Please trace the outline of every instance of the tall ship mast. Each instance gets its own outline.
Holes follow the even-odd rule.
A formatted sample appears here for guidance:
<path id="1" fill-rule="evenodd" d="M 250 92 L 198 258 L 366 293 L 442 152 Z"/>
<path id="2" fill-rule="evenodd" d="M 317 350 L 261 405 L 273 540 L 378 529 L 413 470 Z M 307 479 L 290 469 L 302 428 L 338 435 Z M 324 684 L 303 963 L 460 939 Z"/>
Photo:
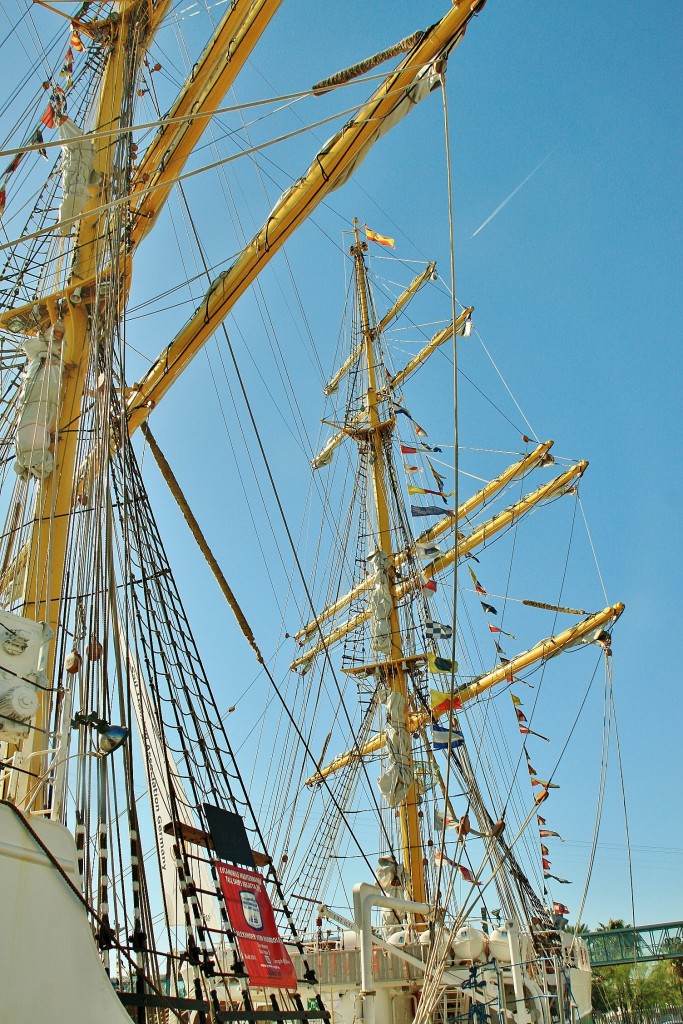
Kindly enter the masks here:
<path id="1" fill-rule="evenodd" d="M 345 1019 L 353 1019 L 359 997 L 339 949 L 359 949 L 364 1019 L 384 1020 L 399 1012 L 419 1020 L 441 1020 L 443 1014 L 470 1014 L 475 1006 L 507 1012 L 519 1021 L 582 1017 L 590 1004 L 590 975 L 584 941 L 561 930 L 563 904 L 540 900 L 516 855 L 520 832 L 510 834 L 505 807 L 493 812 L 478 778 L 481 753 L 470 705 L 483 706 L 492 687 L 508 689 L 521 736 L 534 736 L 514 688 L 549 659 L 580 645 L 594 644 L 610 658 L 612 626 L 624 608 L 615 604 L 590 614 L 567 608 L 553 610 L 585 617 L 509 659 L 496 641 L 498 667 L 474 676 L 460 669 L 456 658 L 466 634 L 454 615 L 458 563 L 464 563 L 537 507 L 573 493 L 587 463 L 570 466 L 492 516 L 486 511 L 501 494 L 536 470 L 553 467 L 552 442 L 541 443 L 461 503 L 447 487 L 442 448 L 427 442 L 428 434 L 404 404 L 403 389 L 432 356 L 471 335 L 473 307 L 467 307 L 433 335 L 401 369 L 393 367 L 386 332 L 425 283 L 439 280 L 433 262 L 415 277 L 383 316 L 378 315 L 368 281 L 368 239 L 392 242 L 368 229 L 362 237 L 357 220 L 352 231 L 353 288 L 347 315 L 350 353 L 323 390 L 343 407 L 324 422 L 336 428 L 311 463 L 322 474 L 351 447 L 351 508 L 338 519 L 334 565 L 352 567 L 350 588 L 319 609 L 294 636 L 300 649 L 290 666 L 310 689 L 323 688 L 341 654 L 337 688 L 357 692 L 361 712 L 352 747 L 329 757 L 328 734 L 324 747 L 327 758 L 305 782 L 330 808 L 323 813 L 320 843 L 332 857 L 343 825 L 338 806 L 362 788 L 361 806 L 376 803 L 380 841 L 373 882 L 354 885 L 354 920 L 349 922 L 324 905 L 319 920 L 347 928 L 336 941 L 319 940 L 318 969 L 329 985 L 328 998 Z M 520 831 L 531 823 L 545 837 L 540 809 L 555 784 L 538 778 L 528 759 L 533 792 Z M 479 598 L 493 636 L 509 635 L 495 625 L 498 609 Z M 436 618 L 435 594 L 446 582 L 448 615 Z M 485 889 L 497 891 L 495 918 L 487 916 Z M 432 525 L 415 534 L 410 520 L 432 520 Z M 464 723 L 468 721 L 476 759 L 469 756 Z M 476 595 L 488 596 L 468 563 Z M 455 898 L 456 881 L 466 884 L 462 903 Z M 377 948 L 389 959 L 378 976 Z M 380 914 L 380 924 L 371 929 L 371 909 Z M 481 891 L 483 920 L 474 913 Z M 456 838 L 455 854 L 448 850 L 450 835 Z"/>
<path id="2" fill-rule="evenodd" d="M 473 307 L 457 305 L 431 261 L 379 301 L 372 287 L 369 245 L 392 247 L 393 241 L 354 220 L 343 254 L 352 275 L 341 363 L 326 385 L 325 437 L 316 455 L 309 440 L 316 421 L 299 407 L 297 374 L 276 353 L 251 359 L 261 379 L 274 386 L 278 373 L 292 414 L 285 426 L 300 422 L 324 524 L 311 554 L 296 540 L 280 494 L 288 466 L 269 462 L 229 318 L 258 295 L 276 254 L 332 193 L 345 187 L 369 152 L 431 93 L 444 93 L 447 62 L 485 3 L 455 3 L 434 23 L 306 90 L 306 99 L 328 105 L 314 128 L 337 122 L 327 143 L 312 145 L 259 228 L 228 255 L 211 253 L 212 204 L 188 200 L 196 177 L 216 169 L 225 195 L 235 138 L 249 159 L 299 138 L 300 128 L 258 142 L 260 108 L 298 101 L 304 94 L 240 105 L 230 95 L 279 9 L 281 0 L 232 0 L 220 19 L 205 5 L 214 30 L 199 53 L 180 40 L 181 22 L 200 12 L 161 0 L 120 0 L 67 6 L 37 3 L 45 39 L 23 9 L 39 57 L 2 108 L 3 127 L 0 441 L 2 445 L 0 567 L 0 882 L 7 901 L 1 924 L 10 948 L 0 967 L 0 1018 L 20 1024 L 46 1018 L 77 1024 L 258 1021 L 431 1022 L 474 1018 L 542 1024 L 578 1020 L 590 1013 L 590 967 L 582 938 L 566 928 L 565 905 L 552 899 L 547 855 L 541 852 L 540 894 L 520 848 L 532 831 L 544 852 L 541 806 L 557 784 L 533 770 L 526 740 L 538 735 L 517 691 L 528 676 L 564 651 L 591 647 L 607 667 L 620 603 L 589 612 L 546 601 L 526 602 L 570 622 L 508 657 L 497 640 L 494 665 L 469 657 L 459 608 L 464 568 L 485 616 L 499 615 L 475 571 L 478 555 L 535 509 L 574 494 L 587 463 L 574 463 L 527 491 L 527 476 L 552 468 L 551 441 L 532 445 L 465 493 L 458 467 L 457 401 L 452 391 L 433 406 L 449 444 L 430 444 L 403 397 L 429 362 L 471 337 Z M 181 410 L 185 370 L 219 336 L 223 399 L 244 410 L 238 432 L 210 458 L 207 489 L 218 493 L 225 449 L 241 443 L 257 465 L 256 538 L 273 532 L 280 567 L 249 581 L 265 607 L 268 585 L 298 624 L 279 646 L 267 614 L 246 615 L 239 589 L 221 563 L 241 558 L 242 509 L 223 516 L 230 556 L 217 557 L 152 429 L 167 407 L 180 448 L 196 429 L 196 473 L 216 438 L 202 436 L 202 394 Z M 512 695 L 511 716 L 532 781 L 515 805 L 497 789 L 483 708 L 502 689 Z M 434 285 L 453 313 L 398 367 L 388 335 Z M 232 726 L 243 663 L 236 644 L 255 657 L 262 722 L 243 733 Z M 148 465 L 154 462 L 192 533 L 165 540 L 153 507 Z M 166 247 L 182 225 L 198 259 L 176 288 L 167 280 Z M 217 620 L 196 585 L 190 562 L 209 566 L 232 621 Z M 163 66 L 171 33 L 178 32 L 177 77 Z M 347 110 L 346 90 L 363 86 L 368 95 Z M 172 322 L 176 296 L 193 311 Z M 137 267 L 157 242 L 156 254 L 141 276 Z M 265 302 L 264 325 L 272 322 L 276 305 Z M 491 636 L 512 636 L 485 618 Z M 283 671 L 275 647 L 292 655 Z M 240 125 L 221 134 L 229 115 Z"/>

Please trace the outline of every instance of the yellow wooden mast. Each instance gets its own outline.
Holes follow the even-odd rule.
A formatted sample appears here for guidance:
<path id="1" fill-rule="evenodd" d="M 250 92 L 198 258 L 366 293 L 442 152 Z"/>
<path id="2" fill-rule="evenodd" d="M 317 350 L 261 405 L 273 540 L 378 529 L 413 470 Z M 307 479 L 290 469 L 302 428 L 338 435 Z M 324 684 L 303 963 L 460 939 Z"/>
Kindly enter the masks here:
<path id="1" fill-rule="evenodd" d="M 74 502 L 80 420 L 94 336 L 91 315 L 97 277 L 111 275 L 107 245 L 106 215 L 90 212 L 101 206 L 100 195 L 90 197 L 78 226 L 70 286 L 39 300 L 48 315 L 33 327 L 44 330 L 60 316 L 64 321 L 63 372 L 55 445 L 55 472 L 38 484 L 33 528 L 29 543 L 8 571 L 16 575 L 25 571 L 22 614 L 38 621 L 46 621 L 56 633 L 60 617 L 69 526 Z M 105 182 L 111 179 L 116 153 L 115 137 L 111 135 L 111 126 L 132 127 L 121 122 L 126 84 L 131 85 L 124 71 L 125 55 L 136 48 L 141 61 L 170 4 L 170 0 L 158 0 L 154 7 L 145 0 L 120 0 L 118 17 L 97 26 L 108 37 L 109 49 L 93 131 L 95 143 L 94 169 Z M 220 87 L 225 93 L 281 0 L 263 0 L 255 5 L 248 0 L 233 4 L 205 51 L 194 79 L 180 94 L 184 104 L 196 103 L 198 111 L 218 102 Z M 151 157 L 142 165 L 157 168 L 157 182 L 176 174 L 190 155 L 199 133 L 209 124 L 206 117 L 178 129 L 173 161 L 165 162 L 153 144 Z M 23 756 L 45 747 L 44 731 L 48 728 L 48 702 L 42 698 L 33 729 L 21 747 Z M 123 250 L 117 285 L 119 306 L 124 306 L 130 284 L 130 262 Z M 235 45 L 234 58 L 216 79 L 217 52 L 227 49 L 231 40 Z M 150 207 L 142 203 L 138 210 L 137 226 L 151 223 Z M 157 216 L 169 190 L 155 195 L 153 216 Z M 67 294 L 81 285 L 80 303 L 67 302 Z M 115 247 L 124 242 L 122 237 L 109 243 Z M 139 229 L 132 242 L 140 241 L 143 232 Z M 30 769 L 40 774 L 40 766 L 33 764 Z M 16 309 L 3 317 L 4 321 L 17 313 Z"/>
<path id="2" fill-rule="evenodd" d="M 357 296 L 360 308 L 362 339 L 368 384 L 365 400 L 369 423 L 369 439 L 373 449 L 370 464 L 376 519 L 376 547 L 386 555 L 391 563 L 393 559 L 392 529 L 387 504 L 387 484 L 385 444 L 393 429 L 393 420 L 383 421 L 379 414 L 376 369 L 375 341 L 378 331 L 377 325 L 372 325 L 369 309 L 367 280 L 364 254 L 368 244 L 360 239 L 357 220 L 354 220 L 354 244 L 351 249 L 355 269 Z M 409 879 L 407 892 L 410 899 L 423 903 L 425 896 L 425 888 L 422 845 L 419 826 L 417 789 L 414 781 L 399 808 L 403 861 Z M 409 717 L 409 700 L 397 603 L 393 599 L 389 617 L 391 636 L 391 651 L 386 663 L 380 663 L 381 684 L 402 696 L 405 705 L 406 725 Z M 412 775 L 412 755 L 409 751 L 406 766 Z M 394 567 L 390 567 L 389 574 L 391 580 Z"/>
<path id="3" fill-rule="evenodd" d="M 38 484 L 32 534 L 28 548 L 22 614 L 38 621 L 46 621 L 56 633 L 63 593 L 66 552 L 73 501 L 79 433 L 78 426 L 84 395 L 93 337 L 87 304 L 73 305 L 50 296 L 42 299 L 51 323 L 62 317 L 65 327 L 62 357 L 64 366 L 56 435 L 54 473 Z M 120 16 L 102 27 L 107 32 L 110 51 L 101 87 L 95 125 L 95 169 L 105 182 L 111 177 L 117 150 L 110 135 L 97 136 L 120 122 L 125 78 L 122 69 L 127 48 L 140 47 L 140 60 L 144 51 L 140 43 L 152 37 L 171 0 L 162 0 L 153 9 L 143 0 L 128 0 L 120 4 Z M 103 221 L 101 215 L 88 213 L 100 204 L 100 197 L 91 196 L 81 219 L 74 251 L 74 271 L 79 277 L 95 279 L 97 267 L 101 264 Z M 22 756 L 45 748 L 49 709 L 48 702 L 42 694 L 34 727 L 22 745 Z M 42 775 L 42 762 L 30 765 L 33 772 Z M 26 789 L 25 775 L 19 787 L 20 792 Z M 50 675 L 54 664 L 54 649 L 50 661 Z M 41 810 L 37 800 L 35 810 Z"/>

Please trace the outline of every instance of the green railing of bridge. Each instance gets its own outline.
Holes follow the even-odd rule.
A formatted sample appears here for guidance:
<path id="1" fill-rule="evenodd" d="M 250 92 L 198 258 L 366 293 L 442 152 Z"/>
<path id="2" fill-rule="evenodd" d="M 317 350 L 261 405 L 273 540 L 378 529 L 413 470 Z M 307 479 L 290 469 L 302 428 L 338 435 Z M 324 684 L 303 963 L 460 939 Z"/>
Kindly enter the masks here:
<path id="1" fill-rule="evenodd" d="M 590 952 L 591 964 L 595 967 L 677 958 L 683 958 L 683 921 L 669 923 L 598 931 L 584 934 Z"/>

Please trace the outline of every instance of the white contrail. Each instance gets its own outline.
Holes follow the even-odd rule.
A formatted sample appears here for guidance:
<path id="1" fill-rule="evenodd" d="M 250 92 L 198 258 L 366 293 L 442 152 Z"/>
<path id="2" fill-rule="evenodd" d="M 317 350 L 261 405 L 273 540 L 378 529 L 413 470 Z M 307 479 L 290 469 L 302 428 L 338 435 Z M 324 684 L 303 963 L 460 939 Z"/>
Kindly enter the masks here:
<path id="1" fill-rule="evenodd" d="M 497 214 L 506 206 L 523 187 L 537 172 L 550 157 L 554 152 L 557 147 L 554 147 L 524 179 L 498 206 L 476 230 L 470 237 L 473 238 L 494 219 Z"/>

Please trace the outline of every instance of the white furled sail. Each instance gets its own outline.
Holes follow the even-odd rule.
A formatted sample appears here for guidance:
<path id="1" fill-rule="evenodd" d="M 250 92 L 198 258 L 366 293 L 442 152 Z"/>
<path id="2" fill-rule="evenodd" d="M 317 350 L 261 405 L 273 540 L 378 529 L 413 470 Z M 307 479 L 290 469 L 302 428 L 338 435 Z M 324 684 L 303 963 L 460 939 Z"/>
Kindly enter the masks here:
<path id="1" fill-rule="evenodd" d="M 371 648 L 376 654 L 388 656 L 391 652 L 391 626 L 389 617 L 392 607 L 388 571 L 390 560 L 386 553 L 380 550 L 376 550 L 369 556 L 368 561 L 376 571 L 376 579 L 369 600 L 371 642 Z"/>
<path id="2" fill-rule="evenodd" d="M 51 447 L 51 432 L 56 420 L 59 398 L 62 362 L 61 353 L 61 344 L 64 333 L 64 324 L 58 320 L 44 336 L 41 332 L 35 337 L 27 337 L 22 346 L 28 358 L 28 362 L 18 403 L 19 412 L 16 439 L 16 456 L 15 469 L 18 475 L 25 480 L 30 475 L 42 480 L 52 472 L 54 462 Z"/>
<path id="3" fill-rule="evenodd" d="M 386 706 L 387 723 L 385 732 L 387 755 L 387 769 L 378 780 L 379 788 L 391 808 L 396 807 L 404 800 L 414 781 L 410 758 L 410 738 L 405 726 L 405 698 L 399 693 L 381 687 L 378 691 L 378 700 Z"/>
<path id="4" fill-rule="evenodd" d="M 70 234 L 73 226 L 69 221 L 81 215 L 89 198 L 88 185 L 96 183 L 93 179 L 93 169 L 95 153 L 94 142 L 80 130 L 71 118 L 67 117 L 59 125 L 59 137 L 62 144 L 62 178 L 63 198 L 59 209 L 60 233 L 66 237 Z"/>

